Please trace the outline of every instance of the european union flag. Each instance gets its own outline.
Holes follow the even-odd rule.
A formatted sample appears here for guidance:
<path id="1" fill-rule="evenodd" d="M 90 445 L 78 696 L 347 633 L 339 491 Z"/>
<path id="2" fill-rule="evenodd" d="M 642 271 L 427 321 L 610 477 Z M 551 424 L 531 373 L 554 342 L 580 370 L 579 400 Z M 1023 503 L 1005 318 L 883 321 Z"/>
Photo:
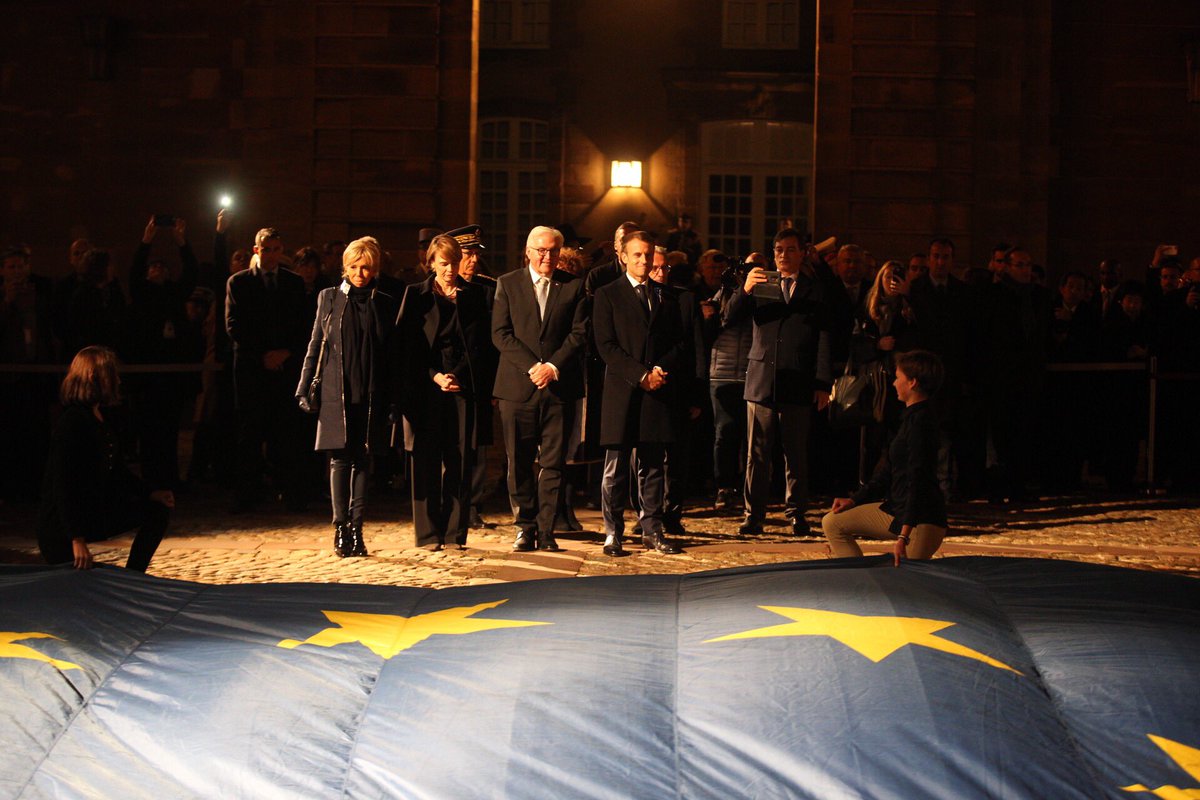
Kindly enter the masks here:
<path id="1" fill-rule="evenodd" d="M 892 569 L 886 559 L 810 562 L 685 575 L 548 580 L 439 590 L 324 584 L 210 586 L 163 580 L 108 567 L 84 573 L 62 568 L 0 567 L 0 796 L 61 797 L 783 798 L 1168 798 L 1200 795 L 1200 584 L 1190 578 L 1059 561 L 989 558 L 949 558 Z"/>

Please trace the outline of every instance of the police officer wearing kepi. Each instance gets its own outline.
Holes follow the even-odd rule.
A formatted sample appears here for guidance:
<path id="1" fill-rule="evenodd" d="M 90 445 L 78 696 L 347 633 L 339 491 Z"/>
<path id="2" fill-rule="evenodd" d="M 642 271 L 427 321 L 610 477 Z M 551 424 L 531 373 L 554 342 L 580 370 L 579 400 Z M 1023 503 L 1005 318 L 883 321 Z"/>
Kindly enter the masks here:
<path id="1" fill-rule="evenodd" d="M 476 425 L 477 449 L 472 471 L 469 477 L 467 521 L 470 528 L 477 529 L 490 527 L 481 517 L 480 508 L 484 499 L 487 470 L 487 448 L 494 443 L 494 418 L 495 400 L 489 400 L 496 373 L 498 354 L 492 345 L 489 336 L 482 357 L 483 362 L 476 375 L 479 392 L 476 408 Z M 478 224 L 471 224 L 446 232 L 457 241 L 463 253 L 459 268 L 459 278 L 484 290 L 488 312 L 487 330 L 490 330 L 490 317 L 495 300 L 497 280 L 483 273 L 482 253 L 486 250 L 482 240 L 482 227 Z"/>

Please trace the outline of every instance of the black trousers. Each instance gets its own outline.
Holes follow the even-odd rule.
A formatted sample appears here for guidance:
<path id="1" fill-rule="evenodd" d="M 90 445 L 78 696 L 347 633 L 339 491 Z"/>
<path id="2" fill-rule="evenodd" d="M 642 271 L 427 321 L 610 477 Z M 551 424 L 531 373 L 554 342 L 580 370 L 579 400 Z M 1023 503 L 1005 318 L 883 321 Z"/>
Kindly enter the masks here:
<path id="1" fill-rule="evenodd" d="M 516 526 L 522 531 L 549 535 L 553 532 L 560 503 L 568 437 L 574 420 L 575 402 L 564 403 L 548 391 L 542 389 L 534 392 L 530 400 L 523 403 L 501 399 L 499 404 L 505 444 L 508 455 L 508 492 Z M 534 462 L 541 468 L 535 476 Z"/>
<path id="2" fill-rule="evenodd" d="M 370 470 L 370 458 L 366 448 L 367 436 L 368 408 L 366 404 L 354 404 L 346 406 L 347 444 L 345 448 L 329 451 L 330 461 L 330 493 L 332 504 L 333 524 L 349 523 L 362 524 L 366 507 Z"/>
<path id="3" fill-rule="evenodd" d="M 104 507 L 96 509 L 90 518 L 88 529 L 82 532 L 87 542 L 103 541 L 132 529 L 137 529 L 126 565 L 127 569 L 145 572 L 169 524 L 170 510 L 164 506 L 148 497 L 126 496 L 112 498 Z M 39 531 L 39 548 L 45 560 L 51 564 L 71 563 L 74 557 L 72 545 L 73 532 L 49 534 Z"/>
<path id="4" fill-rule="evenodd" d="M 785 498 L 785 513 L 789 520 L 802 520 L 808 504 L 808 442 L 813 410 L 810 405 L 777 404 L 770 405 L 747 401 L 748 451 L 744 493 L 745 515 L 749 520 L 760 523 L 765 518 L 770 496 L 771 467 L 776 439 L 781 443 L 784 458 L 786 491 Z"/>
<path id="5" fill-rule="evenodd" d="M 416 546 L 454 542 L 465 545 L 468 523 L 467 504 L 473 460 L 474 398 L 462 393 L 431 391 L 426 395 L 428 413 L 422 428 L 414 431 L 410 477 Z"/>
<path id="6" fill-rule="evenodd" d="M 662 443 L 638 443 L 636 450 L 636 470 L 640 509 L 639 522 L 644 535 L 662 533 L 665 498 L 665 474 L 666 446 Z M 631 459 L 631 447 L 608 449 L 602 485 L 602 504 L 605 535 L 620 539 L 624 536 L 624 513 L 629 504 Z"/>
<path id="7" fill-rule="evenodd" d="M 270 372 L 260 369 L 243 368 L 235 371 L 238 429 L 238 481 L 236 492 L 239 500 L 247 503 L 256 501 L 261 493 L 264 475 L 269 471 L 276 489 L 282 492 L 289 502 L 302 502 L 304 469 L 304 447 L 300 434 L 301 413 L 293 396 L 298 377 L 287 371 Z M 264 464 L 264 444 L 266 457 Z"/>

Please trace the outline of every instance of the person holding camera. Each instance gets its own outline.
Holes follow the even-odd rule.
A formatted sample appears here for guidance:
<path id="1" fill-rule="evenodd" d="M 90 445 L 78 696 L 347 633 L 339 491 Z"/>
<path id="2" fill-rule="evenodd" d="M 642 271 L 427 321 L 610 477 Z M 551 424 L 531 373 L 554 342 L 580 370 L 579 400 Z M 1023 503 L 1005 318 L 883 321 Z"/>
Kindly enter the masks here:
<path id="1" fill-rule="evenodd" d="M 396 299 L 378 288 L 376 278 L 382 262 L 381 248 L 375 238 L 367 236 L 349 243 L 343 253 L 342 284 L 320 290 L 311 336 L 295 393 L 300 409 L 318 417 L 314 450 L 328 452 L 335 554 L 343 558 L 368 556 L 362 533 L 372 455 L 388 446 L 390 396 L 389 353 L 398 305 Z M 310 392 L 315 377 L 318 381 L 317 393 Z"/>
<path id="2" fill-rule="evenodd" d="M 706 286 L 711 287 L 715 279 L 716 287 L 709 297 L 700 303 L 701 324 L 705 345 L 709 348 L 708 385 L 714 424 L 713 457 L 715 489 L 717 493 L 715 505 L 718 510 L 735 511 L 742 508 L 742 472 L 740 465 L 746 446 L 746 423 L 745 378 L 753 336 L 753 324 L 749 315 L 732 322 L 730 318 L 730 306 L 745 279 L 743 271 L 718 250 L 708 250 L 701 256 L 700 271 Z M 745 268 L 764 267 L 765 259 L 760 253 L 751 253 L 744 261 Z"/>
<path id="3" fill-rule="evenodd" d="M 785 511 L 795 535 L 809 534 L 804 515 L 808 502 L 808 440 L 813 410 L 824 411 L 830 401 L 831 371 L 829 310 L 823 285 L 805 258 L 804 236 L 795 229 L 783 229 L 774 236 L 775 273 L 756 265 L 747 272 L 743 285 L 731 300 L 729 317 L 733 325 L 749 317 L 752 321 L 752 341 L 749 354 L 744 395 L 747 405 L 748 450 L 745 483 L 745 519 L 738 532 L 742 535 L 760 535 L 770 493 L 770 472 L 776 438 L 780 440 L 784 455 L 786 486 Z"/>

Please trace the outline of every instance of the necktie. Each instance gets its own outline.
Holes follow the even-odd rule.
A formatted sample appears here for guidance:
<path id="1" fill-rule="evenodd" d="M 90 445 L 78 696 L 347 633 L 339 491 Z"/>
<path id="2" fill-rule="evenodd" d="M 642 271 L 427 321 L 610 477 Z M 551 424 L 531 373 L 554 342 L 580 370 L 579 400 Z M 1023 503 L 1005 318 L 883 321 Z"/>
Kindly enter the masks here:
<path id="1" fill-rule="evenodd" d="M 785 277 L 781 279 L 781 285 L 784 302 L 790 302 L 792 294 L 792 288 L 794 279 L 789 277 Z"/>
<path id="2" fill-rule="evenodd" d="M 274 272 L 266 273 L 266 284 L 268 292 L 273 293 L 276 288 L 276 276 Z"/>
<path id="3" fill-rule="evenodd" d="M 549 281 L 547 277 L 542 277 L 537 280 L 536 290 L 537 300 L 539 308 L 539 319 L 544 319 L 545 310 L 548 297 L 548 289 Z"/>
<path id="4" fill-rule="evenodd" d="M 649 306 L 647 298 L 647 288 L 645 284 L 638 284 L 635 288 L 644 312 L 648 317 L 649 313 Z"/>

